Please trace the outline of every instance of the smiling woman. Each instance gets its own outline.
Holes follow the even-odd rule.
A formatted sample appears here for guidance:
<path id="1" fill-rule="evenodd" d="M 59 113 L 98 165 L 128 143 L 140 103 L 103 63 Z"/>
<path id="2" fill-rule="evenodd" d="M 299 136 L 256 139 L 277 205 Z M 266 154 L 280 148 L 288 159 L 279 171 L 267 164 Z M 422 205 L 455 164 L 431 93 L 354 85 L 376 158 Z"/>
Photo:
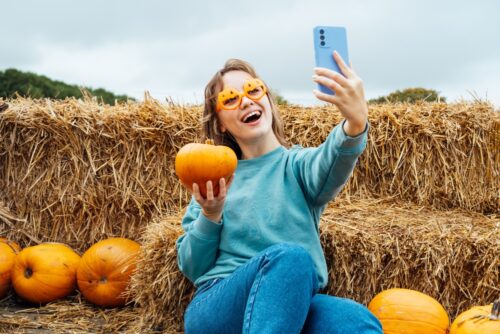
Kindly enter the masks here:
<path id="1" fill-rule="evenodd" d="M 218 194 L 214 193 L 212 181 L 206 181 L 206 193 L 199 192 L 203 185 L 184 184 L 193 196 L 181 222 L 185 233 L 177 239 L 178 263 L 180 270 L 199 288 L 184 315 L 185 333 L 263 333 L 272 332 L 297 333 L 303 331 L 310 333 L 381 333 L 381 324 L 367 308 L 353 301 L 319 293 L 319 289 L 326 287 L 328 274 L 325 258 L 320 242 L 318 229 L 319 219 L 327 203 L 339 193 L 351 174 L 358 158 L 365 148 L 368 128 L 367 111 L 362 82 L 336 53 L 334 58 L 345 76 L 341 78 L 329 69 L 317 68 L 313 80 L 335 90 L 335 97 L 315 91 L 317 99 L 335 104 L 345 119 L 334 128 L 324 143 L 316 148 L 286 147 L 281 116 L 265 83 L 257 74 L 251 65 L 241 60 L 231 59 L 214 76 L 205 89 L 204 130 L 205 137 L 235 150 L 239 159 L 235 173 L 227 184 L 225 177 L 219 180 Z M 344 320 L 357 318 L 356 322 Z"/>
<path id="2" fill-rule="evenodd" d="M 204 130 L 206 138 L 212 138 L 216 144 L 222 144 L 231 147 L 236 153 L 238 158 L 242 158 L 242 151 L 239 143 L 227 127 L 244 129 L 248 126 L 257 126 L 262 122 L 264 127 L 272 127 L 272 133 L 267 134 L 273 143 L 272 145 L 287 145 L 284 135 L 282 120 L 278 109 L 274 102 L 274 98 L 271 92 L 260 79 L 251 65 L 241 60 L 231 59 L 226 62 L 223 70 L 217 72 L 207 86 L 205 91 L 204 124 Z M 241 112 L 242 104 L 246 104 L 250 102 L 253 106 Z M 244 127 L 241 123 L 248 124 Z M 274 136 L 277 142 L 273 141 Z"/>

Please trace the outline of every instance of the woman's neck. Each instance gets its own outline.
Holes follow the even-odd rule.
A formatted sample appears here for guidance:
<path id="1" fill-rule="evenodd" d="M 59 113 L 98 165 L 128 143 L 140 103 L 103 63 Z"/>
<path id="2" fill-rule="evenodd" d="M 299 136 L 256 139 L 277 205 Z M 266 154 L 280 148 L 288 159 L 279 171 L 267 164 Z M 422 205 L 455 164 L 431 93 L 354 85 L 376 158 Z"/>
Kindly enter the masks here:
<path id="1" fill-rule="evenodd" d="M 249 143 L 239 143 L 242 153 L 242 159 L 245 160 L 256 158 L 268 153 L 281 146 L 281 144 L 274 134 L 268 138 L 262 138 L 257 141 Z"/>

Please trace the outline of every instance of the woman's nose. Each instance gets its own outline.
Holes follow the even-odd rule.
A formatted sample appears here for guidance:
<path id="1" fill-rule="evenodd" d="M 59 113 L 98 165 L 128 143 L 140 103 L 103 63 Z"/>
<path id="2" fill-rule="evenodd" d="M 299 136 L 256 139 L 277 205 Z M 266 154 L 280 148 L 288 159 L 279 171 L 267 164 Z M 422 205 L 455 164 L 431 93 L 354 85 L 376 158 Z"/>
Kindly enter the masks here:
<path id="1" fill-rule="evenodd" d="M 249 106 L 254 104 L 254 101 L 250 99 L 246 96 L 243 96 L 242 99 L 240 107 L 242 110 Z"/>

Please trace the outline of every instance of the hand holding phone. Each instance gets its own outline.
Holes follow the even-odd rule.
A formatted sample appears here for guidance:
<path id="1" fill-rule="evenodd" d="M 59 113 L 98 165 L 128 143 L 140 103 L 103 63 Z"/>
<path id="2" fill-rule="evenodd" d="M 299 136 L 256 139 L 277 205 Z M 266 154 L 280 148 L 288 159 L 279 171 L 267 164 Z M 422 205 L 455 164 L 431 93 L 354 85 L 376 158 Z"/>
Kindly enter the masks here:
<path id="1" fill-rule="evenodd" d="M 329 27 L 321 26 L 314 28 L 314 45 L 316 60 L 316 68 L 314 71 L 313 80 L 318 83 L 319 90 L 314 90 L 314 95 L 320 100 L 325 102 L 334 104 L 345 119 L 344 128 L 344 132 L 350 136 L 356 136 L 366 129 L 368 114 L 368 108 L 365 98 L 363 82 L 354 70 L 348 65 L 347 41 L 345 28 L 339 27 Z M 337 52 L 334 59 L 333 51 Z"/>
<path id="2" fill-rule="evenodd" d="M 347 63 L 349 63 L 348 56 L 346 29 L 342 27 L 318 26 L 313 29 L 314 41 L 315 59 L 316 67 L 328 68 L 341 74 L 342 76 L 342 72 L 333 57 L 333 51 L 337 51 L 342 58 Z M 318 89 L 325 94 L 336 95 L 331 89 L 320 84 L 318 84 Z"/>

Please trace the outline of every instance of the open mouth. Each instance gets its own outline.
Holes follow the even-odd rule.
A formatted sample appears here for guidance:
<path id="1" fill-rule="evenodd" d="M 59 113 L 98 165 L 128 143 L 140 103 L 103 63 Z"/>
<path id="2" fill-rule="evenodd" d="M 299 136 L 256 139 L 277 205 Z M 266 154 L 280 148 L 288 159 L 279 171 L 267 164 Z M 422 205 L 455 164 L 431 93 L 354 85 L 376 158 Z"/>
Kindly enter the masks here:
<path id="1" fill-rule="evenodd" d="M 259 120 L 262 114 L 263 113 L 259 110 L 257 110 L 255 111 L 249 112 L 249 113 L 245 115 L 242 119 L 242 122 L 247 123 L 251 123 L 256 121 Z"/>

